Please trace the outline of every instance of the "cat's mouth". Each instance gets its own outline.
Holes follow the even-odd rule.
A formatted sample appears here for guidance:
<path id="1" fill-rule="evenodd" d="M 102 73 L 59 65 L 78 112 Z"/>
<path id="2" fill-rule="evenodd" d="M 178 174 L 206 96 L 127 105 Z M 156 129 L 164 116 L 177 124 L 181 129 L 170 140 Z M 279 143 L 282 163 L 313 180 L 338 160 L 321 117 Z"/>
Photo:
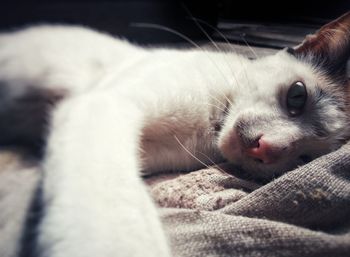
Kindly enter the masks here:
<path id="1" fill-rule="evenodd" d="M 272 156 L 271 159 L 272 161 L 265 161 L 261 159 L 257 158 L 250 158 L 249 156 L 245 158 L 252 160 L 250 161 L 254 162 L 259 165 L 266 165 L 264 166 L 279 164 L 277 163 L 282 162 L 279 160 L 273 161 L 273 158 Z M 300 155 L 296 158 L 297 165 L 304 165 L 312 161 L 313 159 L 310 155 L 304 154 Z"/>

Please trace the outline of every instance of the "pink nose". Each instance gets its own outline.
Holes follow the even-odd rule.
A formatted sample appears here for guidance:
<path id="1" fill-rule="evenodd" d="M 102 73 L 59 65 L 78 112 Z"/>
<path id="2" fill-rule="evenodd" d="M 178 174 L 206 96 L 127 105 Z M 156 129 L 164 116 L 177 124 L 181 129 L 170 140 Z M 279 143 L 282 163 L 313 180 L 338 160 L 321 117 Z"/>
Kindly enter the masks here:
<path id="1" fill-rule="evenodd" d="M 281 151 L 272 146 L 272 144 L 268 143 L 262 136 L 257 140 L 255 144 L 251 146 L 246 148 L 246 154 L 249 156 L 262 162 L 265 164 L 270 164 L 276 162 L 279 158 L 281 154 Z"/>

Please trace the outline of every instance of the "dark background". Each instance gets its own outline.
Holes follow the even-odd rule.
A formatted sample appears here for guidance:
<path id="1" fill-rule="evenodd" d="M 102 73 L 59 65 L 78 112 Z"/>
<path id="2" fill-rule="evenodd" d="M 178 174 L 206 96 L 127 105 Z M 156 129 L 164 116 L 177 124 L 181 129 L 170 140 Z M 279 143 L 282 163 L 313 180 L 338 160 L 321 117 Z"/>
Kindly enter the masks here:
<path id="1" fill-rule="evenodd" d="M 249 43 L 257 45 L 271 44 L 262 36 L 261 26 L 257 28 L 257 24 L 264 25 L 263 32 L 283 33 L 290 30 L 290 26 L 300 28 L 308 28 L 301 35 L 318 27 L 350 9 L 350 1 L 303 1 L 299 0 L 287 1 L 249 1 L 245 0 L 239 1 L 230 0 L 212 1 L 185 0 L 181 1 L 169 0 L 99 0 L 15 0 L 9 1 L 5 0 L 0 3 L 0 30 L 10 30 L 33 24 L 49 23 L 78 24 L 88 26 L 126 38 L 134 42 L 145 44 L 180 42 L 181 38 L 168 32 L 147 28 L 136 28 L 129 24 L 138 22 L 158 24 L 172 28 L 186 35 L 195 40 L 205 40 L 205 36 L 189 16 L 187 8 L 192 16 L 204 20 L 224 32 L 232 41 L 243 42 L 242 34 Z M 234 24 L 238 22 L 241 26 L 235 30 L 224 28 L 222 24 Z M 215 39 L 222 39 L 207 26 L 203 25 Z M 279 42 L 271 47 L 279 47 L 289 42 Z M 276 31 L 276 24 L 280 25 Z M 298 29 L 295 33 L 301 33 Z M 238 31 L 243 34 L 234 33 Z M 281 26 L 286 25 L 285 29 Z"/>

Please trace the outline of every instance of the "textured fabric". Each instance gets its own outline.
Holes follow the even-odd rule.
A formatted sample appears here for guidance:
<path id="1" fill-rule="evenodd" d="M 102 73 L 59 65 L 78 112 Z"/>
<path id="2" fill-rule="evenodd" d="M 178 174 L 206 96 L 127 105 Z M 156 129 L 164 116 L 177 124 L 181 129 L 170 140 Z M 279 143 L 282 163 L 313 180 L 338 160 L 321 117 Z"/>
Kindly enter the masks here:
<path id="1" fill-rule="evenodd" d="M 205 210 L 216 210 L 222 208 L 227 205 L 240 199 L 259 187 L 258 183 L 253 182 L 236 177 L 231 174 L 234 171 L 230 165 L 226 164 L 221 164 L 221 165 L 210 167 L 209 168 L 181 175 L 176 175 L 172 174 L 153 177 L 146 180 L 150 187 L 150 191 L 153 197 L 159 206 L 166 207 L 185 208 Z"/>
<path id="2" fill-rule="evenodd" d="M 290 172 L 262 186 L 236 177 L 233 171 L 224 165 L 217 168 L 206 169 L 175 177 L 173 175 L 167 179 L 164 175 L 159 181 L 155 177 L 149 181 L 151 193 L 158 204 L 163 207 L 178 207 L 176 208 L 162 208 L 161 213 L 165 228 L 170 239 L 174 255 L 179 257 L 212 256 L 277 256 L 317 256 L 321 257 L 350 256 L 350 143 L 337 151 L 322 157 L 304 166 Z"/>
<path id="3" fill-rule="evenodd" d="M 203 256 L 281 257 L 285 256 L 302 257 L 314 256 L 321 257 L 350 257 L 350 143 L 337 151 L 316 160 L 307 165 L 286 174 L 264 185 L 243 178 L 230 165 L 222 165 L 185 174 L 162 175 L 148 179 L 151 194 L 160 206 L 160 214 L 171 245 L 174 257 L 190 257 Z M 41 175 L 30 165 L 26 165 L 14 155 L 0 154 L 0 257 L 14 257 L 16 252 L 29 202 Z"/>

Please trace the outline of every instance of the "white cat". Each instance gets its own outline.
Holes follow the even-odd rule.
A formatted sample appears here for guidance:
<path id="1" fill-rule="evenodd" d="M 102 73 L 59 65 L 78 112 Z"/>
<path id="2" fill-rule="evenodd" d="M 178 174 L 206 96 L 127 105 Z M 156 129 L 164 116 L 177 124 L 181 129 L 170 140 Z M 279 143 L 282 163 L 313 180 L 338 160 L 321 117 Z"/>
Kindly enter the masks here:
<path id="1" fill-rule="evenodd" d="M 13 142 L 34 145 L 46 139 L 45 131 L 49 131 L 43 162 L 42 198 L 45 209 L 38 230 L 35 256 L 60 257 L 170 256 L 169 247 L 154 206 L 141 179 L 140 174 L 179 170 L 192 170 L 213 162 L 228 160 L 256 176 L 266 178 L 283 173 L 307 161 L 337 148 L 350 136 L 348 104 L 348 85 L 345 72 L 350 50 L 350 12 L 327 25 L 292 51 L 281 51 L 274 55 L 252 61 L 233 53 L 211 52 L 200 49 L 177 50 L 169 49 L 145 49 L 83 27 L 39 26 L 0 35 L 0 93 L 1 143 Z M 45 130 L 45 119 L 49 120 L 49 129 Z"/>

